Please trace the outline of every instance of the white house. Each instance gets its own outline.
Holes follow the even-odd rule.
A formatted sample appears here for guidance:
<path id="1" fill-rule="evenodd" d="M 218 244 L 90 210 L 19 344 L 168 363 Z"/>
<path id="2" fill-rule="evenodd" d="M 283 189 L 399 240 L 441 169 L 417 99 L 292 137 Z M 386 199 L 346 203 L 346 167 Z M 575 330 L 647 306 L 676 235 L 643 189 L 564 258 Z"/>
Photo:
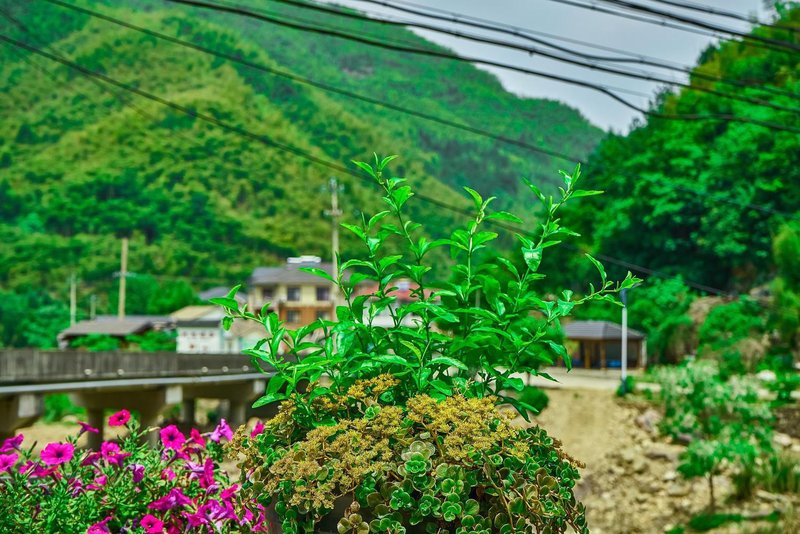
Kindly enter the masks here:
<path id="1" fill-rule="evenodd" d="M 186 306 L 170 315 L 175 322 L 177 331 L 177 344 L 176 351 L 180 353 L 240 353 L 243 349 L 253 347 L 263 335 L 263 327 L 255 322 L 236 321 L 229 331 L 225 331 L 222 326 L 224 312 L 221 307 L 213 305 Z"/>

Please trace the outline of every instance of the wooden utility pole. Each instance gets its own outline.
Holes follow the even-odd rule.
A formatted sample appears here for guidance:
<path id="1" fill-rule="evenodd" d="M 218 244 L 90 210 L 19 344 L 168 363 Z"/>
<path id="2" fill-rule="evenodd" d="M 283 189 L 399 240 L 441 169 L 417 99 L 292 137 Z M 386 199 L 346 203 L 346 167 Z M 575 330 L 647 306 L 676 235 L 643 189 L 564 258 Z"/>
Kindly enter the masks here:
<path id="1" fill-rule="evenodd" d="M 119 291 L 118 314 L 118 319 L 122 321 L 125 317 L 126 282 L 127 272 L 128 250 L 128 238 L 123 236 L 121 246 L 121 261 Z"/>
<path id="2" fill-rule="evenodd" d="M 342 213 L 339 208 L 338 197 L 339 188 L 337 178 L 331 177 L 329 182 L 331 194 L 331 208 L 327 214 L 331 216 L 332 224 L 331 247 L 332 254 L 333 276 L 336 279 L 338 275 L 339 236 L 339 219 Z"/>
<path id="3" fill-rule="evenodd" d="M 70 327 L 76 323 L 77 299 L 77 288 L 76 275 L 74 271 L 73 271 L 70 276 Z"/>

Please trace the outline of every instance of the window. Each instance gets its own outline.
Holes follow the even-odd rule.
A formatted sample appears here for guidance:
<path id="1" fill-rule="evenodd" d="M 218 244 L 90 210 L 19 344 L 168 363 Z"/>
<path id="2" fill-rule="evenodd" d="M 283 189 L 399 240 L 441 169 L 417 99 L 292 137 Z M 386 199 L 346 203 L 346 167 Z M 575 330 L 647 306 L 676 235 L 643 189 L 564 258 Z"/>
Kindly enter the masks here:
<path id="1" fill-rule="evenodd" d="M 301 288 L 296 286 L 291 286 L 287 288 L 287 301 L 300 301 Z"/>
<path id="2" fill-rule="evenodd" d="M 270 301 L 274 298 L 273 295 L 273 288 L 271 287 L 264 287 L 266 288 L 262 288 L 262 299 L 265 301 Z"/>
<path id="3" fill-rule="evenodd" d="M 325 310 L 318 310 L 316 313 L 316 319 L 319 320 L 328 320 L 330 316 L 329 312 Z"/>
<path id="4" fill-rule="evenodd" d="M 300 314 L 299 310 L 288 310 L 286 314 L 286 322 L 289 323 L 295 324 L 299 323 L 300 319 Z"/>
<path id="5" fill-rule="evenodd" d="M 326 301 L 330 300 L 330 288 L 325 286 L 318 286 L 316 289 L 316 301 Z"/>

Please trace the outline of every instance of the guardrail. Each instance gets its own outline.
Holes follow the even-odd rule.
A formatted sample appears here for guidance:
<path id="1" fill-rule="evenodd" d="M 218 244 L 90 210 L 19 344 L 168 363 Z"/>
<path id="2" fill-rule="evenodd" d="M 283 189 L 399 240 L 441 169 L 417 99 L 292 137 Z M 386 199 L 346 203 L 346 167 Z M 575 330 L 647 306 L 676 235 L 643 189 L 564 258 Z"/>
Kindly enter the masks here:
<path id="1" fill-rule="evenodd" d="M 21 349 L 0 350 L 0 384 L 26 384 L 68 382 L 89 380 L 107 380 L 125 378 L 146 378 L 238 374 L 255 373 L 247 356 L 240 354 L 192 354 L 169 352 L 136 352 L 114 351 L 95 352 Z"/>

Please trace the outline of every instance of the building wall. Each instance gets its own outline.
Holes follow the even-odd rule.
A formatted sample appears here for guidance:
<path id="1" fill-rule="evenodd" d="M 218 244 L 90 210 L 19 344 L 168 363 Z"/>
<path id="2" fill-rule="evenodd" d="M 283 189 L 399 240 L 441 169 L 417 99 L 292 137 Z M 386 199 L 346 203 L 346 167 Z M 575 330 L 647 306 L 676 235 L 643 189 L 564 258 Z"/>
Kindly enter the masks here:
<path id="1" fill-rule="evenodd" d="M 180 353 L 216 353 L 233 352 L 226 349 L 222 337 L 220 327 L 177 327 L 178 334 L 176 351 Z M 238 343 L 234 350 L 238 353 Z"/>

